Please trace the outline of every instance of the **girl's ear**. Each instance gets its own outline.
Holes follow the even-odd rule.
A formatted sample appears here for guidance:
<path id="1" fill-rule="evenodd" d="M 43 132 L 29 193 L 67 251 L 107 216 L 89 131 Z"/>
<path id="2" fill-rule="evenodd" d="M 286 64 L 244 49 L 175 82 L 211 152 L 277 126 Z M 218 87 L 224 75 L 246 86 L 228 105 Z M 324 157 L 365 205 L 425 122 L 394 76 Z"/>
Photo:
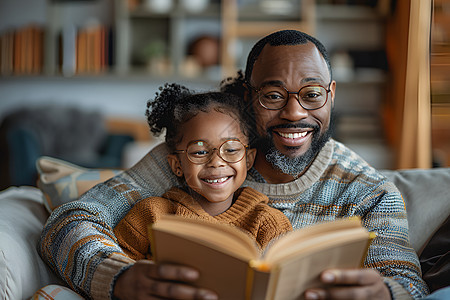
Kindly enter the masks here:
<path id="1" fill-rule="evenodd" d="M 167 157 L 168 162 L 173 172 L 176 176 L 181 177 L 183 176 L 183 171 L 181 167 L 181 164 L 176 154 L 168 154 Z"/>
<path id="2" fill-rule="evenodd" d="M 257 150 L 258 149 L 252 148 L 247 150 L 246 161 L 247 170 L 248 170 L 252 167 L 256 156 Z"/>

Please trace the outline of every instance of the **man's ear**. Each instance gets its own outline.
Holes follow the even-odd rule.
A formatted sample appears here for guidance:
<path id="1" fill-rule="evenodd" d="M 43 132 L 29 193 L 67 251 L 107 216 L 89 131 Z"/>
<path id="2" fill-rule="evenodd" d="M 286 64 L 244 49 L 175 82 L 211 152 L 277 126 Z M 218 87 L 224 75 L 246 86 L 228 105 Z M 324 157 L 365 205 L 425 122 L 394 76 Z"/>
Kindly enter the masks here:
<path id="1" fill-rule="evenodd" d="M 176 176 L 181 177 L 183 176 L 183 171 L 181 167 L 181 164 L 177 155 L 175 154 L 168 154 L 167 157 L 168 162 L 173 172 Z"/>
<path id="2" fill-rule="evenodd" d="M 336 81 L 333 80 L 330 85 L 330 92 L 331 100 L 330 98 L 331 102 L 331 107 L 334 107 L 335 92 L 336 88 Z"/>
<path id="3" fill-rule="evenodd" d="M 257 151 L 257 149 L 253 148 L 247 150 L 246 158 L 246 162 L 247 170 L 248 170 L 253 166 Z"/>

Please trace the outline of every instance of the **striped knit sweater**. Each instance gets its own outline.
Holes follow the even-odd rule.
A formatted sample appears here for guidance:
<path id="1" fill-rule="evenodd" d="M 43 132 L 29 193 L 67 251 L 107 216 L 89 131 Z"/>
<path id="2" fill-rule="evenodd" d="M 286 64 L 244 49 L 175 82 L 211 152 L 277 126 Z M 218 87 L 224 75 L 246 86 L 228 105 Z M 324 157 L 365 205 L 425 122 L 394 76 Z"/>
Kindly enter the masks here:
<path id="1" fill-rule="evenodd" d="M 255 170 L 250 171 L 244 184 L 270 197 L 269 205 L 282 211 L 291 222 L 294 229 L 305 227 L 320 221 L 333 220 L 340 217 L 360 216 L 364 225 L 368 230 L 377 232 L 377 237 L 372 243 L 364 263 L 366 267 L 376 269 L 382 274 L 394 299 L 419 298 L 428 293 L 428 288 L 422 279 L 418 257 L 409 244 L 406 211 L 401 195 L 397 188 L 382 175 L 369 165 L 356 154 L 337 141 L 330 140 L 324 147 L 306 172 L 295 181 L 284 184 L 267 184 Z M 154 196 L 159 196 L 179 183 L 166 162 L 167 149 L 164 144 L 155 148 L 133 167 L 105 182 L 96 186 L 82 196 L 80 200 L 62 205 L 52 213 L 42 233 L 39 251 L 43 259 L 74 289 L 86 297 L 96 299 L 109 299 L 115 276 L 134 262 L 122 252 L 113 233 L 113 229 L 138 200 Z"/>
<path id="2" fill-rule="evenodd" d="M 230 208 L 221 214 L 214 216 L 209 215 L 193 197 L 184 191 L 178 188 L 173 188 L 164 194 L 163 197 L 155 197 L 147 198 L 137 203 L 115 228 L 114 233 L 120 246 L 128 256 L 136 260 L 153 258 L 149 255 L 150 242 L 147 229 L 148 225 L 157 222 L 162 215 L 177 215 L 189 218 L 193 218 L 215 223 L 220 223 L 232 225 L 240 228 L 250 236 L 254 238 L 257 243 L 262 249 L 266 247 L 271 240 L 287 232 L 293 230 L 291 224 L 284 214 L 278 210 L 267 205 L 269 199 L 264 195 L 251 188 L 247 187 L 236 191 L 236 199 Z"/>

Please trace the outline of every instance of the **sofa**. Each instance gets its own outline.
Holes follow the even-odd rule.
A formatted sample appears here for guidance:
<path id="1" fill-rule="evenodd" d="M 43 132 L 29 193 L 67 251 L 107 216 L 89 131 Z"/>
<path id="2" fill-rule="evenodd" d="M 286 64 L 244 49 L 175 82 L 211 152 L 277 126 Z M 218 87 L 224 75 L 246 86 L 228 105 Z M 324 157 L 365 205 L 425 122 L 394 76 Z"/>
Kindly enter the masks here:
<path id="1" fill-rule="evenodd" d="M 115 175 L 119 171 L 91 169 L 84 168 L 56 159 L 48 157 L 43 157 L 38 160 L 37 167 L 40 177 L 38 187 L 26 186 L 20 186 L 10 187 L 0 192 L 0 299 L 28 299 L 39 289 L 45 286 L 56 284 L 64 285 L 43 262 L 36 251 L 36 246 L 40 233 L 51 210 L 62 203 L 75 199 L 90 187 Z M 410 239 L 413 247 L 420 255 L 430 239 L 439 227 L 450 217 L 450 168 L 436 168 L 434 169 L 383 170 L 382 172 L 395 183 L 402 193 L 405 201 L 410 229 Z M 443 251 L 449 252 L 448 244 L 442 246 Z"/>
<path id="2" fill-rule="evenodd" d="M 109 132 L 106 120 L 98 111 L 89 111 L 69 106 L 52 104 L 27 107 L 22 107 L 8 113 L 0 122 L 0 191 L 12 185 L 16 186 L 23 185 L 33 185 L 37 177 L 35 162 L 40 156 L 46 155 L 63 159 L 89 168 L 119 168 L 122 163 L 122 156 L 127 145 L 134 141 L 133 137 L 127 134 Z"/>

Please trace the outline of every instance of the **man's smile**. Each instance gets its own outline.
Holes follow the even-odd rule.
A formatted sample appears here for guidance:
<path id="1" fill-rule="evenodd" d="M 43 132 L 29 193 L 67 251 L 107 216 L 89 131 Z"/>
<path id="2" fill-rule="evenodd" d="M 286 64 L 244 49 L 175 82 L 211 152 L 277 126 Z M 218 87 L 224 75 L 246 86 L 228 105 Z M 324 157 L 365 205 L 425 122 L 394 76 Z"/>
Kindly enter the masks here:
<path id="1" fill-rule="evenodd" d="M 286 133 L 277 131 L 273 131 L 282 137 L 284 138 L 293 139 L 297 139 L 301 137 L 305 137 L 308 133 L 307 131 L 303 132 Z"/>
<path id="2" fill-rule="evenodd" d="M 308 126 L 302 125 L 301 127 L 297 126 L 294 127 L 290 126 L 277 126 L 268 129 L 271 131 L 273 139 L 286 146 L 291 147 L 298 147 L 304 145 L 307 141 L 311 139 L 315 130 L 314 126 Z"/>

